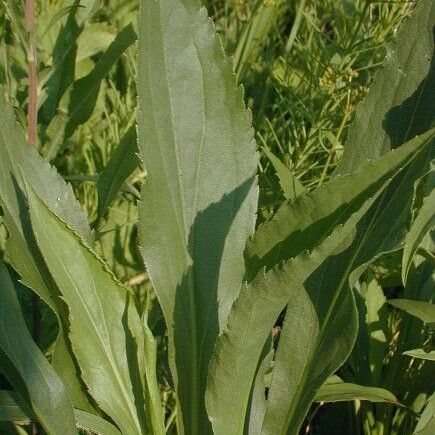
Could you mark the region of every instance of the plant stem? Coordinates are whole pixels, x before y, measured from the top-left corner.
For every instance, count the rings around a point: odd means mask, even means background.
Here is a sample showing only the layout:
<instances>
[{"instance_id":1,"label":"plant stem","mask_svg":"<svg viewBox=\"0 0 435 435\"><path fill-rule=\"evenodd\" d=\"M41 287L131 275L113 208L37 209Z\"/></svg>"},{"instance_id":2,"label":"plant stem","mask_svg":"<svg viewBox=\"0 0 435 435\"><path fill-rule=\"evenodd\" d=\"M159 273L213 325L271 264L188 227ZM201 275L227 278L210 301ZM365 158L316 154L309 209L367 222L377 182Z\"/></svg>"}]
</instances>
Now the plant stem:
<instances>
[{"instance_id":1,"label":"plant stem","mask_svg":"<svg viewBox=\"0 0 435 435\"><path fill-rule=\"evenodd\" d=\"M25 11L25 20L26 28L29 37L29 41L27 57L28 63L28 140L31 145L37 146L37 125L38 121L37 117L38 107L38 85L35 32L36 16L35 0L26 0ZM41 313L39 303L39 299L37 295L33 293L32 302L33 326L33 338L36 344L40 341L41 335ZM37 423L32 423L32 431L33 435L39 434L39 428Z\"/></svg>"},{"instance_id":2,"label":"plant stem","mask_svg":"<svg viewBox=\"0 0 435 435\"><path fill-rule=\"evenodd\" d=\"M26 27L29 37L29 46L27 55L28 63L28 140L31 145L37 145L37 131L38 93L37 85L38 87L37 67L35 35L36 13L35 0L26 0L25 15Z\"/></svg>"}]
</instances>

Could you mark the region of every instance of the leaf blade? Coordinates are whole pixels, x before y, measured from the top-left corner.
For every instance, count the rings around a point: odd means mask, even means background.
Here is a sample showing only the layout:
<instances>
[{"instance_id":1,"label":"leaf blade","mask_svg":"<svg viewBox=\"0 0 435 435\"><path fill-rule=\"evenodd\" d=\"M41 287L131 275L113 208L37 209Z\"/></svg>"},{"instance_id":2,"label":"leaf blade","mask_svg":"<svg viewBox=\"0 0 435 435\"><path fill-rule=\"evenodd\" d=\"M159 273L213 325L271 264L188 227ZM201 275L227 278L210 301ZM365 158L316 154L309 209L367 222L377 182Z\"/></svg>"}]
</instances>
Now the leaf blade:
<instances>
[{"instance_id":1,"label":"leaf blade","mask_svg":"<svg viewBox=\"0 0 435 435\"><path fill-rule=\"evenodd\" d=\"M4 264L0 261L0 290L2 297L2 303L0 307L0 347L5 356L15 368L24 383L25 388L19 383L14 382L16 376L9 377L8 367L2 367L2 372L15 386L24 397L28 397L28 404L33 410L37 418L48 434L57 434L61 432L68 434L76 434L74 418L72 407L66 391L61 381L32 339L25 323L13 283Z\"/></svg>"},{"instance_id":2,"label":"leaf blade","mask_svg":"<svg viewBox=\"0 0 435 435\"><path fill-rule=\"evenodd\" d=\"M148 430L141 384L133 384L133 379L140 383L136 373L140 370L138 356L131 352L136 347L131 344L142 339L143 327L134 304L130 303L127 290L121 286L100 259L60 220L59 220L28 187L28 193L32 226L35 238L48 267L68 306L70 314L70 337L74 353L80 366L83 380L87 385L90 393L105 412L110 415L124 433L139 434ZM62 250L56 250L55 241L62 244Z\"/></svg>"},{"instance_id":3,"label":"leaf blade","mask_svg":"<svg viewBox=\"0 0 435 435\"><path fill-rule=\"evenodd\" d=\"M342 160L336 172L342 174L354 172L367 160L375 160L388 151L399 146L434 126L433 102L435 97L433 84L435 80L433 30L435 19L435 6L431 0L421 0L410 17L406 19L399 29L394 41L390 47L382 69L377 72L368 95L358 107L354 122L350 128Z\"/></svg>"},{"instance_id":4,"label":"leaf blade","mask_svg":"<svg viewBox=\"0 0 435 435\"><path fill-rule=\"evenodd\" d=\"M215 339L226 318L240 287L244 273L243 252L246 239L253 231L258 193L255 176L257 162L250 115L244 106L242 93L213 28L199 1L142 0L139 25L139 146L148 177L144 187L140 218L141 226L142 253L163 310L169 330L171 366L186 432L191 434L211 432L203 401L208 363Z\"/></svg>"}]
</instances>

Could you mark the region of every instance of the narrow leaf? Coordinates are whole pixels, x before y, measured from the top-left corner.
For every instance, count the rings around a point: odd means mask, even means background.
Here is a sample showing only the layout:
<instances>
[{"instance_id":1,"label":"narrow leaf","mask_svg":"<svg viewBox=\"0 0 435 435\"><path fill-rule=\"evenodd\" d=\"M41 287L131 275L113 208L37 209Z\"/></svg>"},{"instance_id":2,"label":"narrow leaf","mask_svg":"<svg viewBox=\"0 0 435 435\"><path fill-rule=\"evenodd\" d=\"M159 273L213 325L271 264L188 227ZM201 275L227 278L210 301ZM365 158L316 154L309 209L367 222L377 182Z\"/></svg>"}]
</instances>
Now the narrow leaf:
<instances>
[{"instance_id":1,"label":"narrow leaf","mask_svg":"<svg viewBox=\"0 0 435 435\"><path fill-rule=\"evenodd\" d=\"M401 310L405 311L409 314L413 316L417 317L426 323L435 323L435 304L428 302L415 300L397 299L393 299L388 301L389 304Z\"/></svg>"},{"instance_id":2,"label":"narrow leaf","mask_svg":"<svg viewBox=\"0 0 435 435\"><path fill-rule=\"evenodd\" d=\"M92 71L86 76L80 79L74 83L71 94L68 111L68 122L65 133L66 137L71 136L77 126L86 122L91 116L94 110L101 84L102 81L113 66L127 49L137 40L137 36L131 23L120 32L99 60Z\"/></svg>"},{"instance_id":3,"label":"narrow leaf","mask_svg":"<svg viewBox=\"0 0 435 435\"><path fill-rule=\"evenodd\" d=\"M5 265L0 260L0 292L2 302L0 306L0 349L4 356L15 369L25 385L15 383L15 372L10 376L9 368L0 363L2 372L20 393L32 409L38 420L48 434L56 435L60 433L69 434L76 434L73 409L62 382L32 339L25 323L15 289Z\"/></svg>"},{"instance_id":4,"label":"narrow leaf","mask_svg":"<svg viewBox=\"0 0 435 435\"><path fill-rule=\"evenodd\" d=\"M414 256L425 235L431 230L435 228L435 187L425 199L413 223L411 228L406 237L403 255L402 268L402 278L404 283L406 283L408 273Z\"/></svg>"},{"instance_id":5,"label":"narrow leaf","mask_svg":"<svg viewBox=\"0 0 435 435\"><path fill-rule=\"evenodd\" d=\"M255 177L257 162L250 114L244 107L242 89L238 87L230 63L225 57L219 40L204 8L200 9L200 2L189 0L141 0L139 48L138 89L139 104L138 125L140 151L148 176L143 192L140 221L142 253L168 324L171 366L181 410L185 433L192 435L210 433L211 427L205 411L204 400L208 364L216 337L225 324L231 306L238 294L244 274L243 250L247 237L253 233L258 194Z\"/></svg>"},{"instance_id":6,"label":"narrow leaf","mask_svg":"<svg viewBox=\"0 0 435 435\"><path fill-rule=\"evenodd\" d=\"M431 361L435 361L435 350L434 350L427 352L423 349L415 349L407 351L406 351L402 354L412 357Z\"/></svg>"},{"instance_id":7,"label":"narrow leaf","mask_svg":"<svg viewBox=\"0 0 435 435\"><path fill-rule=\"evenodd\" d=\"M7 422L19 422L26 423L29 421L28 412L25 405L19 404L18 395L13 392L4 390L0 390L0 421Z\"/></svg>"},{"instance_id":8,"label":"narrow leaf","mask_svg":"<svg viewBox=\"0 0 435 435\"><path fill-rule=\"evenodd\" d=\"M413 431L413 435L432 435L435 430L435 394L432 394L427 403L421 415L414 432Z\"/></svg>"},{"instance_id":9,"label":"narrow leaf","mask_svg":"<svg viewBox=\"0 0 435 435\"><path fill-rule=\"evenodd\" d=\"M285 198L292 201L293 200L300 195L306 192L306 190L302 184L298 181L293 172L282 163L280 159L275 156L269 149L265 147L263 151L268 158L271 162L274 168L279 179L280 184L284 194Z\"/></svg>"},{"instance_id":10,"label":"narrow leaf","mask_svg":"<svg viewBox=\"0 0 435 435\"><path fill-rule=\"evenodd\" d=\"M98 195L98 220L102 219L107 209L121 188L123 184L136 168L139 164L137 143L136 126L132 126L123 137L110 159L108 163L100 175L97 185Z\"/></svg>"},{"instance_id":11,"label":"narrow leaf","mask_svg":"<svg viewBox=\"0 0 435 435\"><path fill-rule=\"evenodd\" d=\"M366 386L351 383L341 382L339 383L329 383L322 385L316 394L315 399L316 402L326 402L349 401L358 400L374 402L382 402L397 403L398 401L396 397L389 391L385 389L376 387Z\"/></svg>"}]
</instances>

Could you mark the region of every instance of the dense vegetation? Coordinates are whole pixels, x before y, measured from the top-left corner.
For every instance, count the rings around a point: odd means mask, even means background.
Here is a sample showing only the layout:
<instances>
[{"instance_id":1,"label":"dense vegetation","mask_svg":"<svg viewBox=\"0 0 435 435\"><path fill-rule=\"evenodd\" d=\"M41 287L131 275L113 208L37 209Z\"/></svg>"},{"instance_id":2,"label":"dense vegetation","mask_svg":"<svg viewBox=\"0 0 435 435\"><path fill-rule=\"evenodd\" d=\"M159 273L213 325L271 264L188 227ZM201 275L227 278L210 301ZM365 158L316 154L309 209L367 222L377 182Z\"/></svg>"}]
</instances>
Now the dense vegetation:
<instances>
[{"instance_id":1,"label":"dense vegetation","mask_svg":"<svg viewBox=\"0 0 435 435\"><path fill-rule=\"evenodd\" d=\"M433 327L435 323L434 221L434 48L435 6L432 1L404 2L281 0L208 0L201 9L201 0L4 0L1 4L0 110L0 434L99 434L272 435L299 434L432 434L435 430Z\"/></svg>"}]
</instances>

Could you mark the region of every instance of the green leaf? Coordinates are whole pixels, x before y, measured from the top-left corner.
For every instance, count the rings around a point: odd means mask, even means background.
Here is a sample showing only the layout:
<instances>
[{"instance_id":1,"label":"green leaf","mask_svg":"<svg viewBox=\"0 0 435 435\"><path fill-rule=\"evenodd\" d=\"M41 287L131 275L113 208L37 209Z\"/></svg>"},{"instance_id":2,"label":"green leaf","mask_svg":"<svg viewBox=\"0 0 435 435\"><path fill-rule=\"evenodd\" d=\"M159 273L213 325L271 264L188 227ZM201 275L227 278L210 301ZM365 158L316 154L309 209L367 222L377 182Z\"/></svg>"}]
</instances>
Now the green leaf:
<instances>
[{"instance_id":1,"label":"green leaf","mask_svg":"<svg viewBox=\"0 0 435 435\"><path fill-rule=\"evenodd\" d=\"M402 278L404 283L406 283L409 270L410 269L412 260L426 234L435 227L435 189L434 187L426 198L424 198L423 203L406 237L403 255L402 266ZM434 176L435 172L432 168L432 177Z\"/></svg>"},{"instance_id":2,"label":"green leaf","mask_svg":"<svg viewBox=\"0 0 435 435\"><path fill-rule=\"evenodd\" d=\"M242 33L238 39L238 43L234 55L234 68L238 76L242 77L243 73L251 61L256 59L261 49L267 41L271 32L277 24L277 19L284 13L285 0L277 0L272 2L257 1L253 14L245 26Z\"/></svg>"},{"instance_id":3,"label":"green leaf","mask_svg":"<svg viewBox=\"0 0 435 435\"><path fill-rule=\"evenodd\" d=\"M168 327L171 367L186 433L190 435L210 433L211 428L205 411L204 400L208 364L216 337L225 324L230 309L239 291L244 273L243 251L247 238L254 231L258 192L255 176L258 161L256 153L250 113L245 109L242 89L238 87L230 63L225 57L219 40L204 8L200 9L199 1L141 0L139 48L138 93L139 101L138 126L140 150L147 174L140 214L141 251L163 310Z\"/></svg>"},{"instance_id":4,"label":"green leaf","mask_svg":"<svg viewBox=\"0 0 435 435\"><path fill-rule=\"evenodd\" d=\"M50 124L46 133L50 136L50 141L48 145L44 150L45 157L49 160L55 157L58 148L65 138L70 137L79 125L83 124L88 121L94 111L98 98L103 80L110 70L127 49L137 40L137 35L132 24L129 24L119 33L99 60L92 71L87 75L74 82L71 86L71 91L68 97L69 101L66 113L62 113L50 119Z\"/></svg>"},{"instance_id":5,"label":"green leaf","mask_svg":"<svg viewBox=\"0 0 435 435\"><path fill-rule=\"evenodd\" d=\"M80 62L101 52L106 51L116 36L116 32L114 28L108 26L107 23L91 23L85 27L78 40L78 46L76 62Z\"/></svg>"},{"instance_id":6,"label":"green leaf","mask_svg":"<svg viewBox=\"0 0 435 435\"><path fill-rule=\"evenodd\" d=\"M432 435L435 430L435 393L429 399L421 415L414 432L413 431L413 435Z\"/></svg>"},{"instance_id":7,"label":"green leaf","mask_svg":"<svg viewBox=\"0 0 435 435\"><path fill-rule=\"evenodd\" d=\"M18 395L15 392L0 390L0 421L9 421L23 423L27 423L32 420L34 420L34 415L21 403L22 401ZM86 430L98 435L121 435L121 433L111 424L99 416L85 412L81 410L75 409L74 414L76 422L76 427L81 430Z\"/></svg>"},{"instance_id":8,"label":"green leaf","mask_svg":"<svg viewBox=\"0 0 435 435\"><path fill-rule=\"evenodd\" d=\"M392 177L416 155L422 150L428 150L434 135L435 130L431 130L422 136L412 140L393 152L389 153L379 160L373 163L367 163L357 172L353 174L334 178L329 182L312 192L302 195L295 200L284 203L273 218L259 227L252 239L248 241L245 254L248 271L248 279L252 279L262 267L271 268L279 262L296 256L305 249L312 249L329 234L336 225L343 222L363 204L367 197L372 196ZM386 204L390 203L400 205L400 209L407 209L403 199L413 194L411 178L410 183L403 183L400 190L391 192L391 197L400 198L400 203L396 204L386 196ZM414 170L410 170L411 177L415 177L414 172L424 171L424 163L416 161ZM404 223L400 220L397 225ZM426 160L424 155L421 160Z\"/></svg>"},{"instance_id":9,"label":"green leaf","mask_svg":"<svg viewBox=\"0 0 435 435\"><path fill-rule=\"evenodd\" d=\"M97 185L98 195L98 220L102 219L106 211L126 180L138 166L139 160L137 156L138 150L137 141L136 126L132 126L122 138L118 146L111 157L108 163L100 175Z\"/></svg>"},{"instance_id":10,"label":"green leaf","mask_svg":"<svg viewBox=\"0 0 435 435\"><path fill-rule=\"evenodd\" d=\"M427 352L423 349L415 349L407 351L406 351L402 354L416 358L432 361L435 361L435 350L434 350Z\"/></svg>"},{"instance_id":11,"label":"green leaf","mask_svg":"<svg viewBox=\"0 0 435 435\"><path fill-rule=\"evenodd\" d=\"M228 323L228 330L219 337L215 353L210 365L209 381L206 401L209 414L216 434L242 434L250 390L258 360L264 342L280 313L287 305L285 321L275 359L262 434L278 434L297 433L319 387L347 358L352 348L357 332L357 313L351 289L362 272L377 256L398 248L401 238L391 236L390 230L396 229L390 222L402 225L410 209L406 210L406 193L412 198L416 167L421 167L421 160L426 157L430 134L410 142L407 146L384 157L376 164L381 176L394 167L391 163L391 156L399 156L394 171L399 174L392 180L384 176L382 184L361 200L358 211L347 219L338 221L344 224L343 228L337 227L337 216L334 223L335 229L312 253L302 253L293 260L288 258L288 252L283 250L273 261L285 260L284 265L275 267L265 274L261 272L242 292L232 310ZM315 224L320 217L313 213L311 201L302 201L306 194L293 204L293 219L286 220L289 226L309 220ZM334 201L334 191L323 201ZM400 195L403 202L396 204L396 195ZM277 239L269 232L270 244Z\"/></svg>"},{"instance_id":12,"label":"green leaf","mask_svg":"<svg viewBox=\"0 0 435 435\"><path fill-rule=\"evenodd\" d=\"M32 409L38 420L48 434L56 435L60 433L71 434L76 434L73 411L71 404L62 382L32 339L25 323L15 289L5 265L0 260L0 292L2 302L0 306L0 348L2 355L0 363L1 371L14 386ZM16 371L10 372L9 363L13 366ZM17 382L16 372L22 382ZM9 362L5 367L4 358Z\"/></svg>"},{"instance_id":13,"label":"green leaf","mask_svg":"<svg viewBox=\"0 0 435 435\"><path fill-rule=\"evenodd\" d=\"M1 89L0 94L0 111L2 115L0 119L0 200L4 213L4 220L9 236L6 247L6 257L20 275L23 283L37 293L50 307L56 313L60 326L59 337L54 349L53 360L60 362L54 366L67 387L74 405L87 410L91 409L77 379L76 369L68 347L67 339L64 335L67 328L67 319L63 317L64 309L63 305L56 297L58 292L45 268L33 239L26 210L26 196L23 181L23 176L48 206L52 210L65 221L79 234L91 243L93 238L86 215L75 198L72 190L50 164L42 159L35 149L29 146L23 131L15 120L12 108L6 100Z\"/></svg>"},{"instance_id":14,"label":"green leaf","mask_svg":"<svg viewBox=\"0 0 435 435\"><path fill-rule=\"evenodd\" d=\"M58 26L56 26L57 34L55 38L55 42L50 53L52 66L50 71L44 79L43 88L43 92L46 96L40 111L40 120L47 125L54 118L60 101L65 92L74 81L75 75L75 68L77 49L77 41L83 30L85 22L93 15L100 0L74 0L75 6L80 4L80 7L72 7L65 19L59 20ZM53 14L55 5L49 5L51 14Z\"/></svg>"},{"instance_id":15,"label":"green leaf","mask_svg":"<svg viewBox=\"0 0 435 435\"><path fill-rule=\"evenodd\" d=\"M376 278L372 270L368 270L359 280L354 291L359 315L359 326L358 335L353 350L347 361L346 369L344 370L342 375L344 381L348 382L374 386L381 385L382 379L382 371L384 367L384 360L389 344L387 340L388 327L387 323L388 315L388 310L386 306L386 299L382 287Z\"/></svg>"},{"instance_id":16,"label":"green leaf","mask_svg":"<svg viewBox=\"0 0 435 435\"><path fill-rule=\"evenodd\" d=\"M270 350L262 360L257 372L252 391L252 396L250 405L249 434L255 434L260 433L266 410L266 392L270 385L270 380L273 364L274 350L270 343L266 343L266 349L270 348Z\"/></svg>"},{"instance_id":17,"label":"green leaf","mask_svg":"<svg viewBox=\"0 0 435 435\"><path fill-rule=\"evenodd\" d=\"M426 323L435 323L435 304L428 302L421 301L415 300L397 299L393 299L388 301L389 304L401 310L405 311L409 314L413 316L417 317Z\"/></svg>"},{"instance_id":18,"label":"green leaf","mask_svg":"<svg viewBox=\"0 0 435 435\"><path fill-rule=\"evenodd\" d=\"M84 430L92 433L98 435L121 435L121 432L114 426L110 423L102 418L96 415L76 409L75 408L74 412L76 419L76 424L78 429Z\"/></svg>"},{"instance_id":19,"label":"green leaf","mask_svg":"<svg viewBox=\"0 0 435 435\"><path fill-rule=\"evenodd\" d=\"M275 156L268 148L264 147L263 150L265 154L271 162L275 170L280 182L281 187L283 191L285 198L289 200L293 200L300 195L306 192L306 190L302 184L298 181L293 172L282 163L280 159Z\"/></svg>"},{"instance_id":20,"label":"green leaf","mask_svg":"<svg viewBox=\"0 0 435 435\"><path fill-rule=\"evenodd\" d=\"M374 160L391 149L396 148L419 134L423 133L434 125L433 102L435 98L435 81L433 30L435 23L435 3L431 0L421 0L410 18L406 19L399 29L390 47L383 67L376 74L368 96L358 106L354 122L350 128L344 154L336 173L342 174L354 172L367 160Z\"/></svg>"},{"instance_id":21,"label":"green leaf","mask_svg":"<svg viewBox=\"0 0 435 435\"><path fill-rule=\"evenodd\" d=\"M320 387L316 394L315 399L316 402L326 402L349 401L358 400L374 402L382 402L397 403L398 401L396 397L389 391L385 389L376 387L359 385L358 384L343 382L336 383L326 383Z\"/></svg>"},{"instance_id":22,"label":"green leaf","mask_svg":"<svg viewBox=\"0 0 435 435\"><path fill-rule=\"evenodd\" d=\"M320 267L332 267L327 259L342 250L357 221L353 219L346 227L336 229L334 236L326 240L323 245L311 254L305 253L265 273L261 272L249 285L244 286L240 295L233 307L228 322L227 330L219 337L214 356L210 364L209 379L206 399L207 407L215 434L237 435L244 434L243 430L251 386L262 347L282 310L287 306L286 324L283 329L292 332L294 364L304 367L307 362L304 353L308 354L319 346L317 339L320 325L315 306L307 292L309 279ZM351 307L350 312L342 309L341 316L346 315L346 325L341 334L334 336L340 343L333 349L346 353L343 345L348 341L346 348L352 345L352 338L356 333L356 312L350 291L345 291L337 300L344 309ZM283 406L288 406L292 397L292 392L286 383L286 399ZM330 297L334 295L324 284L323 291ZM339 355L340 361L344 361L347 355ZM272 376L277 373L276 360ZM282 417L277 424L286 424ZM326 361L326 353L321 360ZM331 273L331 280L336 278Z\"/></svg>"},{"instance_id":23,"label":"green leaf","mask_svg":"<svg viewBox=\"0 0 435 435\"><path fill-rule=\"evenodd\" d=\"M131 23L119 33L99 60L92 71L86 76L80 79L74 83L71 94L68 111L68 122L65 133L66 137L71 136L77 126L86 122L91 116L94 110L101 84L102 81L113 66L127 49L137 40L137 36Z\"/></svg>"},{"instance_id":24,"label":"green leaf","mask_svg":"<svg viewBox=\"0 0 435 435\"><path fill-rule=\"evenodd\" d=\"M16 393L4 390L0 390L0 421L4 422L9 421L26 423L29 421L28 412L24 404L19 404L19 399Z\"/></svg>"},{"instance_id":25,"label":"green leaf","mask_svg":"<svg viewBox=\"0 0 435 435\"><path fill-rule=\"evenodd\" d=\"M31 221L36 241L49 270L60 290L69 310L70 320L70 337L74 353L80 366L82 377L91 394L103 411L113 419L123 433L130 434L154 433L159 434L163 433L163 417L160 421L160 426L150 426L150 414L154 413L161 414L161 404L145 402L144 392L145 372L155 374L155 367L146 368L147 361L144 350L144 343L150 336L144 334L144 328L134 304L133 297L115 278L104 263L95 255L71 229L54 215L32 191L29 186L29 198ZM147 379L148 385L153 384L152 379ZM159 393L149 392L155 395Z\"/></svg>"}]
</instances>

